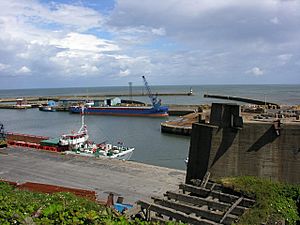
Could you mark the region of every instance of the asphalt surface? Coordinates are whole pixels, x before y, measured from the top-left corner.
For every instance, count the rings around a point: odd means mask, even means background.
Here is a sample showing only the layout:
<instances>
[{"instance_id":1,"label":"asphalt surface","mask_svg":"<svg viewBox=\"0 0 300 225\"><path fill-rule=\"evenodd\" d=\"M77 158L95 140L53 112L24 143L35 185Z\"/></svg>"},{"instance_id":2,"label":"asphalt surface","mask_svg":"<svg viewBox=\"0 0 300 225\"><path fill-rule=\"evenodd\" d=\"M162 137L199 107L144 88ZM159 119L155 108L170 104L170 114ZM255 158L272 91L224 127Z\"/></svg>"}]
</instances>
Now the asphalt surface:
<instances>
[{"instance_id":1,"label":"asphalt surface","mask_svg":"<svg viewBox=\"0 0 300 225\"><path fill-rule=\"evenodd\" d=\"M185 171L154 166L135 162L106 159L98 159L90 157L67 155L62 155L57 153L27 149L28 148L11 147L4 149L0 149L0 179L3 179L20 183L29 182L36 182L54 185L92 190L96 191L98 200L105 200L109 192L113 192L123 197L125 203L133 203L138 200L145 200L152 196L162 196L166 191L178 189L178 185L185 180Z\"/></svg>"}]
</instances>

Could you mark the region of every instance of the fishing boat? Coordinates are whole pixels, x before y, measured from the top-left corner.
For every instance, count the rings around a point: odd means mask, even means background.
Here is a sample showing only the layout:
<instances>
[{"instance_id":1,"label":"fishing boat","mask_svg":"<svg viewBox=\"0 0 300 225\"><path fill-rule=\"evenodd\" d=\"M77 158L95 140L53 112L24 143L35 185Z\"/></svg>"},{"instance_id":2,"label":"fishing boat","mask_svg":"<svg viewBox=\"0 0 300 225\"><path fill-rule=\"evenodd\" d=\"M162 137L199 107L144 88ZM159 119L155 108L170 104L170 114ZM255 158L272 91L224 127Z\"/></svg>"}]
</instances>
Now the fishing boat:
<instances>
[{"instance_id":1,"label":"fishing boat","mask_svg":"<svg viewBox=\"0 0 300 225\"><path fill-rule=\"evenodd\" d=\"M56 110L56 103L53 101L49 101L48 100L47 105L43 105L39 106L39 110L42 111L51 112L55 112Z\"/></svg>"},{"instance_id":2,"label":"fishing boat","mask_svg":"<svg viewBox=\"0 0 300 225\"><path fill-rule=\"evenodd\" d=\"M126 116L138 116L159 117L163 117L168 116L168 107L164 106L161 106L161 100L156 98L158 97L157 96L152 94L150 87L147 82L145 76L143 76L144 83L148 93L148 95L151 101L152 105L151 107L137 106L131 107L133 106L110 106L112 105L97 106L97 107L89 105L86 105L84 112L87 114L111 115ZM71 106L68 110L72 113L80 113L81 111L81 107L79 106Z\"/></svg>"},{"instance_id":3,"label":"fishing boat","mask_svg":"<svg viewBox=\"0 0 300 225\"><path fill-rule=\"evenodd\" d=\"M84 106L81 109L81 127L78 132L72 132L69 134L65 134L60 137L59 142L59 146L68 146L69 150L64 152L67 154L76 154L86 156L98 157L111 158L123 160L129 160L133 154L134 148L132 147L126 147L120 142L116 145L104 142L99 144L96 144L89 140L88 130L85 124L84 119Z\"/></svg>"}]
</instances>

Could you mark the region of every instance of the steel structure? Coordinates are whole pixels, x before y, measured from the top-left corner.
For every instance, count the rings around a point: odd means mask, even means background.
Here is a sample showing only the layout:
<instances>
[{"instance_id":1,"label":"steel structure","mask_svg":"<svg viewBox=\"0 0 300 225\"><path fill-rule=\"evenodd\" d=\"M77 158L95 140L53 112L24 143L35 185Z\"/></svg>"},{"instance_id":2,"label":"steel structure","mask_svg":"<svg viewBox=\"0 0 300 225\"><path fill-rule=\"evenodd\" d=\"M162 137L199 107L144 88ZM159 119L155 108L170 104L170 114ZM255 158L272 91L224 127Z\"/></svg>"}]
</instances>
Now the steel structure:
<instances>
[{"instance_id":1,"label":"steel structure","mask_svg":"<svg viewBox=\"0 0 300 225\"><path fill-rule=\"evenodd\" d=\"M153 95L153 94L149 85L148 84L147 80L146 80L145 76L142 76L144 83L146 89L149 97L152 103L153 107L157 109L158 108L161 106L161 100L159 99L158 101L157 96L158 95Z\"/></svg>"}]
</instances>

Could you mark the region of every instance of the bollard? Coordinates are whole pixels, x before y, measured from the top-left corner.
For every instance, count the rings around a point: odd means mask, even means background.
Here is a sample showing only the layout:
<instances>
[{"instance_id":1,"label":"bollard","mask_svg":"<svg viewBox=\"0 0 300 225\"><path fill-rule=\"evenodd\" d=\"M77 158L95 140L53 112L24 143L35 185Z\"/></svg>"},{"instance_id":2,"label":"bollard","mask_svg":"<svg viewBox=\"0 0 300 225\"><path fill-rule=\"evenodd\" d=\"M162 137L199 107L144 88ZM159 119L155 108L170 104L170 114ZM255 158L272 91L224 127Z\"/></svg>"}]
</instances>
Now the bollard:
<instances>
[{"instance_id":1,"label":"bollard","mask_svg":"<svg viewBox=\"0 0 300 225\"><path fill-rule=\"evenodd\" d=\"M114 199L114 194L113 193L109 193L106 204L107 207L110 207L114 205L114 202L113 197Z\"/></svg>"}]
</instances>

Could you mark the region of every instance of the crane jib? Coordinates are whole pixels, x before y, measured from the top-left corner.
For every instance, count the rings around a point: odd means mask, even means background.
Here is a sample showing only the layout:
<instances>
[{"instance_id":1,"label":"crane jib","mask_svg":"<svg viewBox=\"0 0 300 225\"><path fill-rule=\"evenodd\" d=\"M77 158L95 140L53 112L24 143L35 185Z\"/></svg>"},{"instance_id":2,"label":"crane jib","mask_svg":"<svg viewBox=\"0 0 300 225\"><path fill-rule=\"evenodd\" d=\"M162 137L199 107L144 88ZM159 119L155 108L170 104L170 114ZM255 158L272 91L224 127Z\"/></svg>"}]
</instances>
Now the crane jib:
<instances>
[{"instance_id":1,"label":"crane jib","mask_svg":"<svg viewBox=\"0 0 300 225\"><path fill-rule=\"evenodd\" d=\"M142 76L144 83L145 86L148 94L148 96L150 99L154 108L158 108L161 106L161 102L160 98L159 100L157 100L157 96L152 94L152 92L150 86L149 86L147 81L145 77L146 76Z\"/></svg>"}]
</instances>

